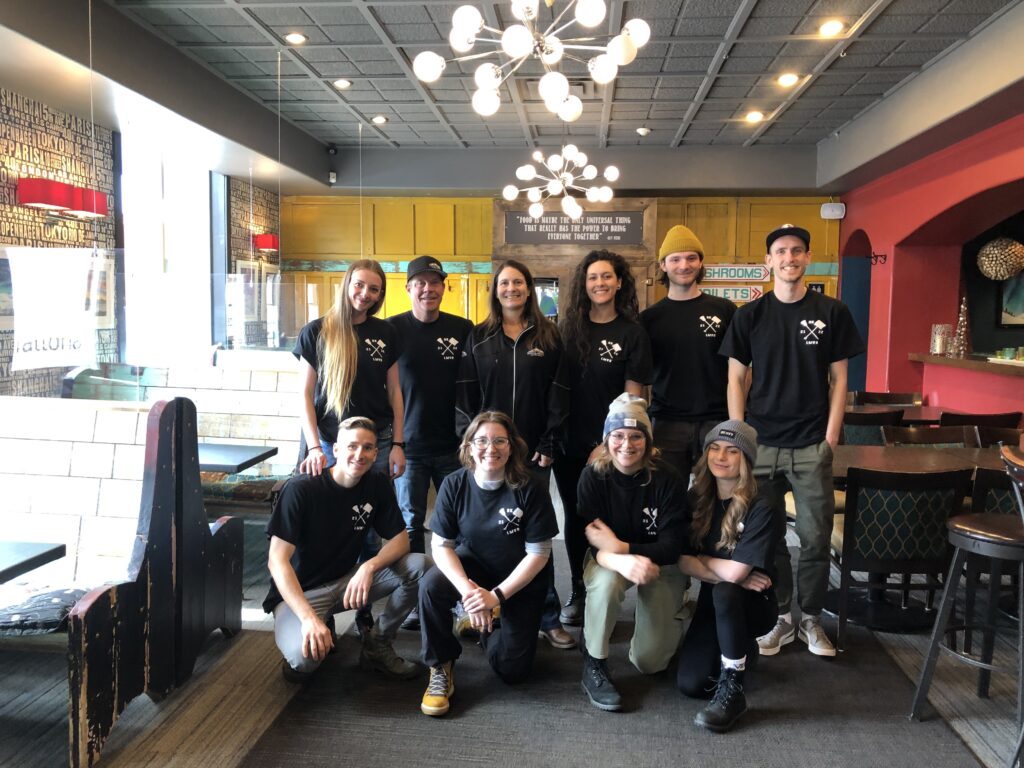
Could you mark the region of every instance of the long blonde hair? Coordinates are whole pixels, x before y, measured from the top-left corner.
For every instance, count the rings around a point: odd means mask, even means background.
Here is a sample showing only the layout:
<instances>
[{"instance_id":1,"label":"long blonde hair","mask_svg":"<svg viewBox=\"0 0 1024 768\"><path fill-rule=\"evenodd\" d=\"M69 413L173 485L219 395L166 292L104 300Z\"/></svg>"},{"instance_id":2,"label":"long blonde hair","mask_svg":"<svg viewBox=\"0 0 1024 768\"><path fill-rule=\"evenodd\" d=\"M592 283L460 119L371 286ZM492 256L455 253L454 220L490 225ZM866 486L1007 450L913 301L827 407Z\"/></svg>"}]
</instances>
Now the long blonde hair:
<instances>
[{"instance_id":1,"label":"long blonde hair","mask_svg":"<svg viewBox=\"0 0 1024 768\"><path fill-rule=\"evenodd\" d=\"M358 367L358 337L354 328L349 290L355 271L368 270L378 275L381 281L380 299L367 312L368 316L374 315L383 304L386 291L386 279L383 269L376 260L362 259L352 263L346 274L341 288L330 311L324 316L320 336L318 340L319 378L326 397L328 409L333 410L340 420L348 406Z\"/></svg>"},{"instance_id":2,"label":"long blonde hair","mask_svg":"<svg viewBox=\"0 0 1024 768\"><path fill-rule=\"evenodd\" d=\"M690 535L691 544L698 548L709 532L718 495L716 480L708 468L708 450L706 449L694 468L694 481L690 493L692 516ZM721 524L721 537L715 548L732 552L735 548L739 534L739 527L757 493L757 486L750 460L743 453L739 468L739 478Z\"/></svg>"}]
</instances>

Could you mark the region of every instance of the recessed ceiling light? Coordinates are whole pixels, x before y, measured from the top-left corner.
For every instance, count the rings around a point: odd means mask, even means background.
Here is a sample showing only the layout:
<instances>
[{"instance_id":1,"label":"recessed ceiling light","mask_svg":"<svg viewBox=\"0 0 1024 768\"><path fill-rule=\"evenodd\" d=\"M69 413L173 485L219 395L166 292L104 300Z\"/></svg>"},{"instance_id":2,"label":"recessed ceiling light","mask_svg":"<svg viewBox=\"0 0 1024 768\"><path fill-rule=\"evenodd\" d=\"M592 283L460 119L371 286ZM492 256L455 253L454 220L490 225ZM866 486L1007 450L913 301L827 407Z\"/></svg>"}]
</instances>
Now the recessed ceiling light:
<instances>
[{"instance_id":1,"label":"recessed ceiling light","mask_svg":"<svg viewBox=\"0 0 1024 768\"><path fill-rule=\"evenodd\" d=\"M385 124L388 120L387 116L381 115L377 115L372 118L372 123L379 125Z\"/></svg>"},{"instance_id":2,"label":"recessed ceiling light","mask_svg":"<svg viewBox=\"0 0 1024 768\"><path fill-rule=\"evenodd\" d=\"M344 90L349 88L352 86L352 82L347 79L342 78L334 81L333 84L336 88Z\"/></svg>"},{"instance_id":3,"label":"recessed ceiling light","mask_svg":"<svg viewBox=\"0 0 1024 768\"><path fill-rule=\"evenodd\" d=\"M285 35L284 39L289 43L293 45L300 45L304 43L308 40L307 36L300 33L294 32Z\"/></svg>"},{"instance_id":4,"label":"recessed ceiling light","mask_svg":"<svg viewBox=\"0 0 1024 768\"><path fill-rule=\"evenodd\" d=\"M844 23L840 20L836 19L832 19L827 21L819 27L819 32L822 37L829 38L837 36L844 28Z\"/></svg>"},{"instance_id":5,"label":"recessed ceiling light","mask_svg":"<svg viewBox=\"0 0 1024 768\"><path fill-rule=\"evenodd\" d=\"M780 86L788 88L794 86L799 80L799 76L794 73L784 73L778 77L777 82Z\"/></svg>"},{"instance_id":6,"label":"recessed ceiling light","mask_svg":"<svg viewBox=\"0 0 1024 768\"><path fill-rule=\"evenodd\" d=\"M749 123L756 123L760 122L764 119L764 115L762 112L755 110L748 112L744 119Z\"/></svg>"},{"instance_id":7,"label":"recessed ceiling light","mask_svg":"<svg viewBox=\"0 0 1024 768\"><path fill-rule=\"evenodd\" d=\"M641 136L646 136L651 133L651 129L647 127L637 127L636 132Z\"/></svg>"}]
</instances>

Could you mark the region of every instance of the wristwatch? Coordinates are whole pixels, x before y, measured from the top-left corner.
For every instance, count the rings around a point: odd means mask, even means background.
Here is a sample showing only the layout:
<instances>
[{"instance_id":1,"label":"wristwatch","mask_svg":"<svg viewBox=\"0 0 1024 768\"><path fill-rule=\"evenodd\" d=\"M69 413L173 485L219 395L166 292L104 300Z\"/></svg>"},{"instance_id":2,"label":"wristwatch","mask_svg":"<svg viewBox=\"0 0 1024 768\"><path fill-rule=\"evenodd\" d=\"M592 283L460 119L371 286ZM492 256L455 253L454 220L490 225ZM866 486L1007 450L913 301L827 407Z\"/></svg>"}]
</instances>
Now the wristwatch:
<instances>
[{"instance_id":1,"label":"wristwatch","mask_svg":"<svg viewBox=\"0 0 1024 768\"><path fill-rule=\"evenodd\" d=\"M403 441L392 441L392 446L396 446L401 448L404 450L407 444Z\"/></svg>"}]
</instances>

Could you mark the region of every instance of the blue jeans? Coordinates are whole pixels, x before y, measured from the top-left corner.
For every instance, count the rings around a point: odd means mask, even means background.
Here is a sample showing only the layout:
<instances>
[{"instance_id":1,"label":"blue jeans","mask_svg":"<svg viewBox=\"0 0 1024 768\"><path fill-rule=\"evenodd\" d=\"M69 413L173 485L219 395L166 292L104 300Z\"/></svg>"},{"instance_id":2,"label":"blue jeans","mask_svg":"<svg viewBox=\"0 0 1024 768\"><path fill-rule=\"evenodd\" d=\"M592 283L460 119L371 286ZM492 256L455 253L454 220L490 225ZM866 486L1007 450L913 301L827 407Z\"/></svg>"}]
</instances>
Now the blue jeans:
<instances>
[{"instance_id":1,"label":"blue jeans","mask_svg":"<svg viewBox=\"0 0 1024 768\"><path fill-rule=\"evenodd\" d=\"M405 473L394 481L398 501L410 537L411 552L425 553L425 522L429 489L431 481L437 491L444 478L461 467L460 463L455 452L407 459Z\"/></svg>"}]
</instances>

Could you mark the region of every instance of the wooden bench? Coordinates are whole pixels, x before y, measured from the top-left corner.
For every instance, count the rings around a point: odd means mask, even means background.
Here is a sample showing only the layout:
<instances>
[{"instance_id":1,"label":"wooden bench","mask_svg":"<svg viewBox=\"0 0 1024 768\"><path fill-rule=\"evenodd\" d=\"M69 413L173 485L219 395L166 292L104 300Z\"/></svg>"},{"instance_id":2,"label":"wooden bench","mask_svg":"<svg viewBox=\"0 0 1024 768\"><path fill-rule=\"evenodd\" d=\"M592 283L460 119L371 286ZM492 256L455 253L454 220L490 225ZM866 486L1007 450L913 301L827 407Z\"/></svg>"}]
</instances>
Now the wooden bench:
<instances>
[{"instance_id":1,"label":"wooden bench","mask_svg":"<svg viewBox=\"0 0 1024 768\"><path fill-rule=\"evenodd\" d=\"M0 400L0 479L5 489L5 537L63 542L68 556L3 586L2 594L11 602L0 609L0 634L21 636L67 630L69 671L69 765L94 765L116 719L130 701L144 692L157 701L190 677L201 645L214 628L232 636L241 629L242 522L225 517L208 526L203 508L196 453L196 413L192 402L181 399L147 405L2 396ZM51 608L58 608L42 623L32 606L42 604Z\"/></svg>"},{"instance_id":2,"label":"wooden bench","mask_svg":"<svg viewBox=\"0 0 1024 768\"><path fill-rule=\"evenodd\" d=\"M278 447L278 454L269 460L236 475L203 473L203 497L211 510L269 513L276 493L295 468L300 448L301 435L297 415L298 372L294 359L289 353L264 353L254 361L244 360L246 364L262 364L268 366L265 370L230 367L221 365L197 367L141 368L118 364L105 364L96 369L81 368L69 373L64 382L63 397L150 402L171 397L185 397L195 402L198 413L197 433L200 442L224 442L247 443Z\"/></svg>"}]
</instances>

